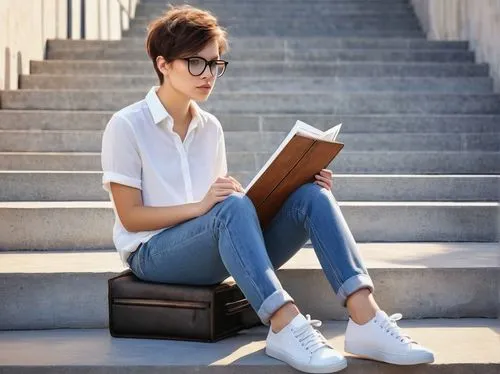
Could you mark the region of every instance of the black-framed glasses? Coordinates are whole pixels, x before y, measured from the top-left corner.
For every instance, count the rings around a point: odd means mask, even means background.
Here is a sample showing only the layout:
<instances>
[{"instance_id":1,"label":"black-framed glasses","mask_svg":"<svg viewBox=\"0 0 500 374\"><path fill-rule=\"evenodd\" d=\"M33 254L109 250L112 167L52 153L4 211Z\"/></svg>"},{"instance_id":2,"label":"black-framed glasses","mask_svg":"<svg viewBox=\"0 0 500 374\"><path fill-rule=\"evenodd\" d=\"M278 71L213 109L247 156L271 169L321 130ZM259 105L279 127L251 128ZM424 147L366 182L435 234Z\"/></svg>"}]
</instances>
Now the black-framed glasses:
<instances>
[{"instance_id":1,"label":"black-framed glasses","mask_svg":"<svg viewBox=\"0 0 500 374\"><path fill-rule=\"evenodd\" d=\"M218 59L209 61L201 57L189 57L181 59L188 62L188 69L191 75L198 76L202 75L208 65L213 77L221 77L226 70L228 63L227 61Z\"/></svg>"}]
</instances>

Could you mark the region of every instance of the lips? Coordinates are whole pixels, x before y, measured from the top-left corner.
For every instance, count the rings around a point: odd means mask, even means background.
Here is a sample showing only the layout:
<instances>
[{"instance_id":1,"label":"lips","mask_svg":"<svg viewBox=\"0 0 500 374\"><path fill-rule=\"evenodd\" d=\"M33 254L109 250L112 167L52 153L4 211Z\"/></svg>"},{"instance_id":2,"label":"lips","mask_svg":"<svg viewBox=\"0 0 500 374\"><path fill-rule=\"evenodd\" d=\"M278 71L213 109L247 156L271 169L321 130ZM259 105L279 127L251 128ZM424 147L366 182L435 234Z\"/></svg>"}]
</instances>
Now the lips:
<instances>
[{"instance_id":1,"label":"lips","mask_svg":"<svg viewBox=\"0 0 500 374\"><path fill-rule=\"evenodd\" d=\"M203 88L210 89L211 87L212 86L204 85L206 86L201 86L198 88Z\"/></svg>"}]
</instances>

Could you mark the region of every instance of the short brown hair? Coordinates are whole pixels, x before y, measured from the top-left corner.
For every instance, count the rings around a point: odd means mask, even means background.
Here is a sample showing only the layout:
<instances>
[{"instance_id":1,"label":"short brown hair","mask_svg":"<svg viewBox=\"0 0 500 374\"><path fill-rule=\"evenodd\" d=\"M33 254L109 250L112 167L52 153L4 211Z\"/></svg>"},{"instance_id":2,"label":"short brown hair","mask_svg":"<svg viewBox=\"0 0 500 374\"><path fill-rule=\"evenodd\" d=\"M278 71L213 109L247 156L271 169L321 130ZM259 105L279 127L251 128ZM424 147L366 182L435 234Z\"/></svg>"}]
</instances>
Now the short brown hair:
<instances>
[{"instance_id":1,"label":"short brown hair","mask_svg":"<svg viewBox=\"0 0 500 374\"><path fill-rule=\"evenodd\" d=\"M216 17L208 11L202 10L189 5L181 5L177 6L169 5L169 9L160 17L152 21L148 26L148 32L146 40L146 45L147 53L153 62L154 68L162 85L164 79L163 75L156 65L156 57L163 56L167 62L180 58L187 57L202 50L207 44L214 40L218 42L219 54L225 53L228 49L227 33L225 29L219 25Z\"/></svg>"}]
</instances>

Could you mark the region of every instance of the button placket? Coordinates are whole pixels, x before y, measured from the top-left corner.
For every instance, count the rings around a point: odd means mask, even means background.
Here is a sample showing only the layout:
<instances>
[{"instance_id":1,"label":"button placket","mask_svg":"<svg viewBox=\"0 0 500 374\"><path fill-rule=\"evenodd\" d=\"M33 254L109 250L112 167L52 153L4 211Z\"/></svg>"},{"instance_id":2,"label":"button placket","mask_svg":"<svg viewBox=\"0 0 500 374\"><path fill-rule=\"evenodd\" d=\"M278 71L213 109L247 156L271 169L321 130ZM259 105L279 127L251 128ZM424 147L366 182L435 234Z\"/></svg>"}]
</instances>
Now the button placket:
<instances>
[{"instance_id":1,"label":"button placket","mask_svg":"<svg viewBox=\"0 0 500 374\"><path fill-rule=\"evenodd\" d=\"M182 172L185 186L186 190L186 196L189 201L193 201L192 183L190 175L189 163L188 162L186 149L182 143L179 136L175 137L176 146L180 154Z\"/></svg>"}]
</instances>

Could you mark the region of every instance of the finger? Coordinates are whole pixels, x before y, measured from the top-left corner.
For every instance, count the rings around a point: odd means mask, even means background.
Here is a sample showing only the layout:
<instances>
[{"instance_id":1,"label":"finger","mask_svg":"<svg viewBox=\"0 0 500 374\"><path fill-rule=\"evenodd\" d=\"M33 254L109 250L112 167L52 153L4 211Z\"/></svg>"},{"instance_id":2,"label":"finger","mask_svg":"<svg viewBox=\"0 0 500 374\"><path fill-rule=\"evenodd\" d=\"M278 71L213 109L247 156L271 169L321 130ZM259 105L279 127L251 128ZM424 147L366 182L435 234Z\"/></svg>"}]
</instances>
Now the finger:
<instances>
[{"instance_id":1,"label":"finger","mask_svg":"<svg viewBox=\"0 0 500 374\"><path fill-rule=\"evenodd\" d=\"M235 191L231 188L229 189L218 189L215 191L214 192L216 197L224 196L229 195Z\"/></svg>"},{"instance_id":2,"label":"finger","mask_svg":"<svg viewBox=\"0 0 500 374\"><path fill-rule=\"evenodd\" d=\"M237 180L233 178L231 179L233 179L235 183L237 183L238 186L242 189L243 189L243 187L241 183Z\"/></svg>"},{"instance_id":3,"label":"finger","mask_svg":"<svg viewBox=\"0 0 500 374\"><path fill-rule=\"evenodd\" d=\"M319 181L317 181L313 182L321 187L326 188L324 184L323 183Z\"/></svg>"},{"instance_id":4,"label":"finger","mask_svg":"<svg viewBox=\"0 0 500 374\"><path fill-rule=\"evenodd\" d=\"M221 182L217 182L213 184L214 186L223 187L230 187L234 185L233 182L229 181L219 181Z\"/></svg>"},{"instance_id":5,"label":"finger","mask_svg":"<svg viewBox=\"0 0 500 374\"><path fill-rule=\"evenodd\" d=\"M330 190L331 190L330 186L329 185L324 183L320 181L316 181L315 183L316 183L322 187L327 189Z\"/></svg>"},{"instance_id":6,"label":"finger","mask_svg":"<svg viewBox=\"0 0 500 374\"><path fill-rule=\"evenodd\" d=\"M333 178L329 177L324 177L320 175L319 174L316 178L317 180L321 180L330 185L330 186L333 185Z\"/></svg>"},{"instance_id":7,"label":"finger","mask_svg":"<svg viewBox=\"0 0 500 374\"><path fill-rule=\"evenodd\" d=\"M333 173L331 170L327 169L322 169L320 173L321 174L326 176L330 176L334 174Z\"/></svg>"},{"instance_id":8,"label":"finger","mask_svg":"<svg viewBox=\"0 0 500 374\"><path fill-rule=\"evenodd\" d=\"M331 179L320 175L317 175L315 176L317 180L321 180L322 181L327 182Z\"/></svg>"},{"instance_id":9,"label":"finger","mask_svg":"<svg viewBox=\"0 0 500 374\"><path fill-rule=\"evenodd\" d=\"M227 190L234 190L234 185L230 183L227 183L223 184L217 184L213 186L214 190L220 190L218 189Z\"/></svg>"},{"instance_id":10,"label":"finger","mask_svg":"<svg viewBox=\"0 0 500 374\"><path fill-rule=\"evenodd\" d=\"M240 182L239 182L234 178L230 176L228 177L235 183L238 188L237 189L238 191L242 191L243 189L243 188Z\"/></svg>"},{"instance_id":11,"label":"finger","mask_svg":"<svg viewBox=\"0 0 500 374\"><path fill-rule=\"evenodd\" d=\"M229 181L232 179L228 176L222 176L218 177L217 181Z\"/></svg>"}]
</instances>

